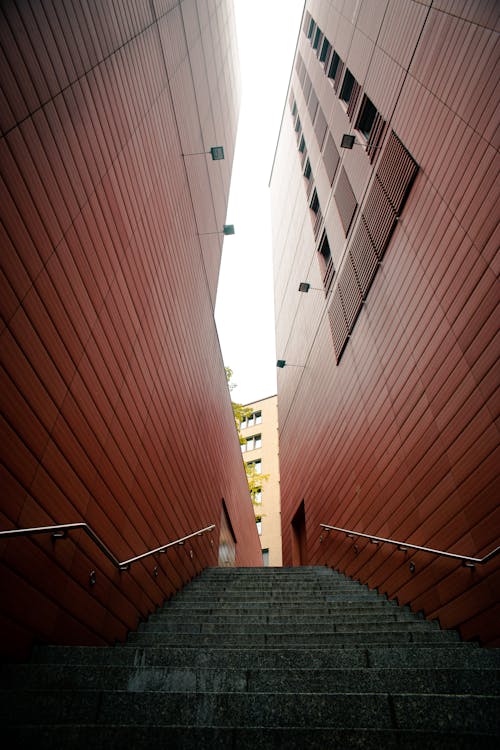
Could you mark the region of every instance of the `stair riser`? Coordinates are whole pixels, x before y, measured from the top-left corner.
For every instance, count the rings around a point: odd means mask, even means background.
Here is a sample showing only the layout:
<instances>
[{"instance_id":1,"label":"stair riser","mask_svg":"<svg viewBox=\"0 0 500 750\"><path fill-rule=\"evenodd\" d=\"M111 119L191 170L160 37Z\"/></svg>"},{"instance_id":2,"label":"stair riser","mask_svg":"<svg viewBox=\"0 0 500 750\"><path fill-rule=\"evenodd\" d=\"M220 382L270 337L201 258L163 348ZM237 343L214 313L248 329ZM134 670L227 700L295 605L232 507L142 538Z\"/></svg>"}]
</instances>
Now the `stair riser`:
<instances>
[{"instance_id":1,"label":"stair riser","mask_svg":"<svg viewBox=\"0 0 500 750\"><path fill-rule=\"evenodd\" d=\"M175 693L79 692L53 692L33 693L30 703L23 700L13 691L4 695L0 708L2 724L7 721L24 724L44 723L49 714L57 724L88 723L132 725L143 723L183 726L243 727L247 726L278 727L296 726L305 727L360 728L360 721L365 728L390 729L456 731L481 731L499 732L500 700L488 697L464 696L423 696L411 694L391 696L384 694L359 693L341 694L251 694L225 693L221 694L201 693L194 702L191 695Z\"/></svg>"},{"instance_id":2,"label":"stair riser","mask_svg":"<svg viewBox=\"0 0 500 750\"><path fill-rule=\"evenodd\" d=\"M415 693L446 694L458 693L496 695L500 694L500 687L495 670L354 669L238 669L216 668L194 669L170 667L126 667L94 666L69 669L65 666L49 665L40 665L34 670L23 665L5 676L4 684L8 689L51 690L113 690L137 692L151 691L176 692L310 693L362 693L406 692L410 689Z\"/></svg>"},{"instance_id":3,"label":"stair riser","mask_svg":"<svg viewBox=\"0 0 500 750\"><path fill-rule=\"evenodd\" d=\"M498 750L498 738L482 734L478 736L470 735L461 736L450 732L443 734L430 731L402 732L397 730L314 728L245 728L241 729L204 727L197 728L140 725L134 726L68 726L64 727L65 747L75 750L108 750L112 748L140 750L150 750L154 748L168 748L174 750L191 750L198 748L205 750L326 750L333 748L349 750L423 750ZM60 738L53 727L47 725L3 730L2 735L9 747L43 750L61 750Z\"/></svg>"},{"instance_id":4,"label":"stair riser","mask_svg":"<svg viewBox=\"0 0 500 750\"><path fill-rule=\"evenodd\" d=\"M426 622L402 621L380 622L356 620L351 622L338 623L328 619L322 622L314 622L295 621L290 618L285 624L263 623L257 624L250 622L240 621L240 624L214 623L186 623L158 622L148 623L138 631L142 633L219 634L227 633L230 628L231 634L252 635L257 630L268 635L281 634L288 631L307 639L308 634L329 632L336 633L351 633L354 629L357 633L368 632L385 632L389 630L393 632L426 632L439 630L437 623Z\"/></svg>"},{"instance_id":5,"label":"stair riser","mask_svg":"<svg viewBox=\"0 0 500 750\"><path fill-rule=\"evenodd\" d=\"M176 616L154 615L149 617L148 621L139 625L141 631L152 627L172 625L177 628L187 623L192 624L196 623L214 625L236 626L246 624L250 626L268 626L279 627L295 626L308 628L312 622L317 625L340 624L346 624L355 625L362 622L373 622L373 613L360 614L353 616L337 614L333 615L315 614L308 618L304 615L300 616L293 614L286 616L263 615L256 617L233 615L208 614L204 616L192 613L185 616ZM415 625L415 620L405 613L384 614L377 615L377 623L411 622ZM437 622L433 627L438 628Z\"/></svg>"},{"instance_id":6,"label":"stair riser","mask_svg":"<svg viewBox=\"0 0 500 750\"><path fill-rule=\"evenodd\" d=\"M320 669L329 668L399 668L403 665L408 668L439 668L500 669L500 654L496 651L481 649L472 645L456 643L443 646L436 644L413 644L365 647L361 645L318 648L313 647L307 650L288 648L260 650L242 647L241 640L236 648L215 648L211 650L191 648L169 647L104 648L80 647L39 647L33 654L35 664L54 663L66 664L70 668L75 665L160 666L178 666L211 668L228 667L245 669L300 668Z\"/></svg>"},{"instance_id":7,"label":"stair riser","mask_svg":"<svg viewBox=\"0 0 500 750\"><path fill-rule=\"evenodd\" d=\"M314 633L302 635L294 633L281 633L268 635L264 633L237 634L233 633L207 634L168 634L144 632L138 633L131 633L125 646L146 645L187 645L193 647L213 647L226 648L240 645L243 638L246 647L277 647L281 645L300 646L305 649L315 645L332 646L344 644L362 644L378 643L392 645L417 642L424 643L436 642L442 644L456 640L456 635L439 631L419 632L415 631L411 632L387 631L377 632L342 632Z\"/></svg>"}]
</instances>

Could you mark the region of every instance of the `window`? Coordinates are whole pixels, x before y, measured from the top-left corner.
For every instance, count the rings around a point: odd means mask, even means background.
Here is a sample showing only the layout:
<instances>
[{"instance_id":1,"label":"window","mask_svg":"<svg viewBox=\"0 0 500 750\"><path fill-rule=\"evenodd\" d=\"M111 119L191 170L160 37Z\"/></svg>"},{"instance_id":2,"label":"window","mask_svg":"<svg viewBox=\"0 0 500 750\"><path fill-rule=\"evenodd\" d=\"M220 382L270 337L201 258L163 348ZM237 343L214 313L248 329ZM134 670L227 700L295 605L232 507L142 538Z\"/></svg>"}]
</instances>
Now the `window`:
<instances>
[{"instance_id":1,"label":"window","mask_svg":"<svg viewBox=\"0 0 500 750\"><path fill-rule=\"evenodd\" d=\"M312 171L309 159L307 159L306 164L304 170L304 176L308 181L311 177Z\"/></svg>"},{"instance_id":2,"label":"window","mask_svg":"<svg viewBox=\"0 0 500 750\"><path fill-rule=\"evenodd\" d=\"M316 216L317 215L320 207L316 189L315 188L310 204L310 208L313 212Z\"/></svg>"},{"instance_id":3,"label":"window","mask_svg":"<svg viewBox=\"0 0 500 750\"><path fill-rule=\"evenodd\" d=\"M295 101L293 102L292 113L292 117L295 117L297 113L297 106Z\"/></svg>"},{"instance_id":4,"label":"window","mask_svg":"<svg viewBox=\"0 0 500 750\"><path fill-rule=\"evenodd\" d=\"M242 452L253 450L261 447L262 443L261 434L257 435L254 435L245 439L245 442L241 446Z\"/></svg>"},{"instance_id":5,"label":"window","mask_svg":"<svg viewBox=\"0 0 500 750\"><path fill-rule=\"evenodd\" d=\"M262 520L261 516L257 516L256 519L256 523L257 529L259 536L262 534Z\"/></svg>"},{"instance_id":6,"label":"window","mask_svg":"<svg viewBox=\"0 0 500 750\"><path fill-rule=\"evenodd\" d=\"M339 96L339 98L346 103L349 103L355 82L355 79L351 72L347 68L346 70Z\"/></svg>"},{"instance_id":7,"label":"window","mask_svg":"<svg viewBox=\"0 0 500 750\"><path fill-rule=\"evenodd\" d=\"M318 248L318 252L320 253L324 260L327 265L331 258L331 252L328 240L326 233L324 233L322 240Z\"/></svg>"},{"instance_id":8,"label":"window","mask_svg":"<svg viewBox=\"0 0 500 750\"><path fill-rule=\"evenodd\" d=\"M262 472L262 460L260 459L256 459L258 460L246 462L247 467L250 469L253 467L256 474L261 474Z\"/></svg>"},{"instance_id":9,"label":"window","mask_svg":"<svg viewBox=\"0 0 500 750\"><path fill-rule=\"evenodd\" d=\"M295 123L295 130L298 134L300 132L301 128L301 124L299 116L297 115Z\"/></svg>"},{"instance_id":10,"label":"window","mask_svg":"<svg viewBox=\"0 0 500 750\"><path fill-rule=\"evenodd\" d=\"M314 33L315 28L316 26L315 21L311 18L309 26L307 33L307 38L311 39Z\"/></svg>"},{"instance_id":11,"label":"window","mask_svg":"<svg viewBox=\"0 0 500 750\"><path fill-rule=\"evenodd\" d=\"M298 149L300 153L304 153L305 149L305 140L303 135L300 140Z\"/></svg>"},{"instance_id":12,"label":"window","mask_svg":"<svg viewBox=\"0 0 500 750\"><path fill-rule=\"evenodd\" d=\"M377 110L369 98L365 94L361 107L357 122L355 128L360 131L367 141L369 140L372 132L375 120L377 114Z\"/></svg>"},{"instance_id":13,"label":"window","mask_svg":"<svg viewBox=\"0 0 500 750\"><path fill-rule=\"evenodd\" d=\"M324 62L327 59L331 46L327 38L325 37L322 44L321 51L319 57L320 62Z\"/></svg>"},{"instance_id":14,"label":"window","mask_svg":"<svg viewBox=\"0 0 500 750\"><path fill-rule=\"evenodd\" d=\"M328 72L328 78L335 79L341 60L338 54L334 52L331 59L330 66Z\"/></svg>"},{"instance_id":15,"label":"window","mask_svg":"<svg viewBox=\"0 0 500 750\"><path fill-rule=\"evenodd\" d=\"M262 558L264 568L269 566L269 548L263 548L262 551Z\"/></svg>"},{"instance_id":16,"label":"window","mask_svg":"<svg viewBox=\"0 0 500 750\"><path fill-rule=\"evenodd\" d=\"M262 502L262 489L258 489L253 491L252 496L253 501L257 504L261 504Z\"/></svg>"},{"instance_id":17,"label":"window","mask_svg":"<svg viewBox=\"0 0 500 750\"><path fill-rule=\"evenodd\" d=\"M240 425L240 429L245 429L262 423L262 413L260 410L251 413L246 417L243 418Z\"/></svg>"},{"instance_id":18,"label":"window","mask_svg":"<svg viewBox=\"0 0 500 750\"><path fill-rule=\"evenodd\" d=\"M322 35L321 29L317 26L316 31L314 37L313 44L312 42L313 49L317 50L319 46L321 41Z\"/></svg>"}]
</instances>

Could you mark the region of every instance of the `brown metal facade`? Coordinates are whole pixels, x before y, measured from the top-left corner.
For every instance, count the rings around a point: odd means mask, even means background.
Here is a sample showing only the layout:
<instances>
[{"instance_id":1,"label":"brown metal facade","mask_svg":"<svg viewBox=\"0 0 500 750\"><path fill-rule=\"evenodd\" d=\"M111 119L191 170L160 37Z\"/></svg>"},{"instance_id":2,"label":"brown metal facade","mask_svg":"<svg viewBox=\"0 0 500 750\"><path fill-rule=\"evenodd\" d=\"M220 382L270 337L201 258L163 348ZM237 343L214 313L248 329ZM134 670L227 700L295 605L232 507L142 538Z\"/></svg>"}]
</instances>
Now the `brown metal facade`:
<instances>
[{"instance_id":1,"label":"brown metal facade","mask_svg":"<svg viewBox=\"0 0 500 750\"><path fill-rule=\"evenodd\" d=\"M321 538L321 523L479 557L498 545L500 522L498 468L498 304L499 134L500 14L497 2L448 2L307 0L271 177L277 356L297 365L278 370L282 529L285 565L298 562L297 548L308 564L329 564L450 627L459 627L464 637L500 646L498 592L500 588L499 559L475 570L419 552L414 554L333 533ZM350 149L340 147L344 134L355 137ZM318 111L327 119L327 134L317 125ZM301 281L312 285L307 295L297 291Z\"/></svg>"},{"instance_id":2,"label":"brown metal facade","mask_svg":"<svg viewBox=\"0 0 500 750\"><path fill-rule=\"evenodd\" d=\"M128 630L206 565L216 565L223 497L236 539L236 564L260 564L260 550L213 315L224 225L239 106L239 78L232 2L219 0L27 3L7 0L0 7L1 93L0 116L1 348L2 454L1 529L87 521L120 561L214 523L216 531L119 573L81 531L56 542L50 536L1 540L0 554L2 648L13 653L25 651L33 640L97 645L124 638ZM207 151L215 145L223 145L226 159L213 161Z\"/></svg>"}]
</instances>

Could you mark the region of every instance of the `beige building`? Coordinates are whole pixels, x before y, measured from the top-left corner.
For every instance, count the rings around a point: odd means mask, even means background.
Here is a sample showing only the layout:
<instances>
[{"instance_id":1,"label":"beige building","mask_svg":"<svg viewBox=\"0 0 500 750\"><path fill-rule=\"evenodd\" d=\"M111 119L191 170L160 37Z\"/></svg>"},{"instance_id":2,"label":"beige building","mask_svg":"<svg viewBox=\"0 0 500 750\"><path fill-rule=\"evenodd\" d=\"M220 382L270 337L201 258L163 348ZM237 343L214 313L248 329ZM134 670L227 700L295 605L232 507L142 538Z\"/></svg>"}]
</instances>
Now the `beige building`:
<instances>
[{"instance_id":1,"label":"beige building","mask_svg":"<svg viewBox=\"0 0 500 750\"><path fill-rule=\"evenodd\" d=\"M245 441L241 447L244 461L248 464L254 463L256 472L268 477L262 483L262 489L256 492L254 498L254 506L256 521L261 543L264 566L282 566L280 495L278 438L278 422L277 395L265 399L244 405L253 412L241 423L241 434Z\"/></svg>"}]
</instances>

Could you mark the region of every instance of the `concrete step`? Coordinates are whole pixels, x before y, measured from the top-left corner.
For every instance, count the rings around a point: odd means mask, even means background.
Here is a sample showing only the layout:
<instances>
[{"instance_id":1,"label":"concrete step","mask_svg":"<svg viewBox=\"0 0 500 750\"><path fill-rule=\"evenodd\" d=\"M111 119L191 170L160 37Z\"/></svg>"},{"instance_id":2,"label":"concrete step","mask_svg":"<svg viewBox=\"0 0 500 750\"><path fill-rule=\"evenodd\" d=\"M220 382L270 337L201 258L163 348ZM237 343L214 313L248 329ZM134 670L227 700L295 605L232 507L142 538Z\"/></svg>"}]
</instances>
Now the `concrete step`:
<instances>
[{"instance_id":1,"label":"concrete step","mask_svg":"<svg viewBox=\"0 0 500 750\"><path fill-rule=\"evenodd\" d=\"M413 668L288 668L278 669L205 667L207 668L91 665L70 669L64 664L40 664L35 666L23 664L5 666L2 676L2 688L12 690L114 690L136 692L152 691L175 692L314 693L330 692L343 693L384 693L405 692L410 688L414 694L451 694L500 695L500 687L497 671L493 669Z\"/></svg>"},{"instance_id":2,"label":"concrete step","mask_svg":"<svg viewBox=\"0 0 500 750\"><path fill-rule=\"evenodd\" d=\"M336 632L332 631L307 633L303 634L292 632L285 633L281 632L272 634L265 632L244 634L244 639L246 647L275 648L281 646L293 646L305 649L319 645L326 646L379 643L383 644L420 643L444 643L458 641L457 633L451 631L425 630L421 632L415 629L411 631L384 628L380 630ZM140 632L130 633L127 641L123 646L150 645L178 646L183 645L199 648L231 648L241 644L243 634L231 632L201 634Z\"/></svg>"},{"instance_id":3,"label":"concrete step","mask_svg":"<svg viewBox=\"0 0 500 750\"><path fill-rule=\"evenodd\" d=\"M194 701L192 693L105 691L12 691L3 691L0 703L1 726L43 724L50 717L55 725L83 723L132 726L147 723L176 726L191 727L292 727L350 729L366 728L450 732L480 732L494 735L500 732L500 699L492 696L396 694L374 693L255 693L250 695L242 693L197 693Z\"/></svg>"},{"instance_id":4,"label":"concrete step","mask_svg":"<svg viewBox=\"0 0 500 750\"><path fill-rule=\"evenodd\" d=\"M107 750L113 749L148 750L155 748L166 748L174 750L257 750L330 750L337 748L348 750L420 750L424 747L429 750L497 750L498 738L490 734L478 733L457 733L453 732L388 730L355 728L343 729L334 728L300 727L277 728L256 726L249 728L211 727L174 727L161 725L141 724L136 726L112 725L64 725L64 746L58 733L52 725L45 725L2 728L2 737L9 747L43 750L59 750L63 747L75 750Z\"/></svg>"},{"instance_id":5,"label":"concrete step","mask_svg":"<svg viewBox=\"0 0 500 750\"><path fill-rule=\"evenodd\" d=\"M238 646L233 648L221 648L216 646L210 650L176 646L169 647L157 646L143 647L139 646L93 647L39 646L33 650L32 664L60 664L70 667L82 665L147 666L159 666L219 668L226 667L246 669L307 668L315 669L338 668L408 668L489 669L500 669L500 654L498 650L481 649L475 644L455 642L443 643L422 643L378 645L353 644L345 646L310 647L306 649L290 647L259 649L243 647L240 639Z\"/></svg>"},{"instance_id":6,"label":"concrete step","mask_svg":"<svg viewBox=\"0 0 500 750\"><path fill-rule=\"evenodd\" d=\"M141 633L217 634L222 634L230 632L234 635L252 635L257 631L270 636L290 632L307 640L308 634L336 633L351 633L354 629L357 633L368 632L418 632L439 631L439 625L435 622L413 619L397 621L393 619L389 621L355 619L347 622L337 622L329 618L324 618L319 622L315 620L308 622L294 618L287 618L285 622L276 623L272 622L257 624L240 617L238 622L173 622L169 620L147 622L137 632Z\"/></svg>"},{"instance_id":7,"label":"concrete step","mask_svg":"<svg viewBox=\"0 0 500 750\"><path fill-rule=\"evenodd\" d=\"M154 614L169 616L174 613L180 615L192 613L226 613L243 615L260 614L322 614L333 614L338 613L355 614L369 612L410 612L407 607L398 607L395 603L383 600L364 601L324 602L317 600L310 607L297 603L293 603L277 607L272 604L260 602L244 603L236 607L232 604L215 604L213 600L203 603L172 600L166 604Z\"/></svg>"},{"instance_id":8,"label":"concrete step","mask_svg":"<svg viewBox=\"0 0 500 750\"><path fill-rule=\"evenodd\" d=\"M151 615L139 627L139 631L155 623L193 623L197 622L224 623L228 625L237 625L245 622L254 625L272 624L276 625L293 623L299 625L303 622L306 626L313 618L315 623L348 623L353 624L376 618L376 622L422 622L423 618L405 610L393 609L365 610L358 608L353 613L338 609L332 610L318 608L308 613L303 609L299 611L291 610L274 614L275 610L261 610L257 613L250 609L241 614L239 610L227 610L223 615L219 609L212 609L204 611L185 609L181 614L172 609Z\"/></svg>"}]
</instances>

